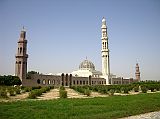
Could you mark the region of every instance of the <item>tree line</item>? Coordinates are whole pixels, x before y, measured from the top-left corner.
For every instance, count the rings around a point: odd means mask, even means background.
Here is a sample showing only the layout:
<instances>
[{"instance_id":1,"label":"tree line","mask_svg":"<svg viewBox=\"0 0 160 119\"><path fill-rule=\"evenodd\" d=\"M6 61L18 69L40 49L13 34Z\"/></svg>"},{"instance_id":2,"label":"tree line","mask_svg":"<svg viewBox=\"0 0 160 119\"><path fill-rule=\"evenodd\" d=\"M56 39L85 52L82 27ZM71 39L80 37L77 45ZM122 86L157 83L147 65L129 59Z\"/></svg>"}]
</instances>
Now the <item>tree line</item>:
<instances>
[{"instance_id":1,"label":"tree line","mask_svg":"<svg viewBox=\"0 0 160 119\"><path fill-rule=\"evenodd\" d=\"M7 76L3 75L5 76L0 76L0 85L10 86L17 85L21 85L22 83L20 79L18 78L20 77L15 76L13 76L9 75Z\"/></svg>"}]
</instances>

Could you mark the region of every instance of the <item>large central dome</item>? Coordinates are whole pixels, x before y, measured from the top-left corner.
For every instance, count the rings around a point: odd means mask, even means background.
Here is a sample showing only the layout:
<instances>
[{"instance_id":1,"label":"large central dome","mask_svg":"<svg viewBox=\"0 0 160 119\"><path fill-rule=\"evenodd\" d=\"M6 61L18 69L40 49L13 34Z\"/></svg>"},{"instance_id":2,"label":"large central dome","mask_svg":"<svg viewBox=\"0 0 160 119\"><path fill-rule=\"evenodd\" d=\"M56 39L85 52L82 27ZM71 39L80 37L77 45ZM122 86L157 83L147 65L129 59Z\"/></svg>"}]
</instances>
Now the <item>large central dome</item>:
<instances>
[{"instance_id":1,"label":"large central dome","mask_svg":"<svg viewBox=\"0 0 160 119\"><path fill-rule=\"evenodd\" d=\"M81 70L95 70L95 68L94 64L90 61L86 59L85 61L84 59L84 61L80 63L79 68Z\"/></svg>"}]
</instances>

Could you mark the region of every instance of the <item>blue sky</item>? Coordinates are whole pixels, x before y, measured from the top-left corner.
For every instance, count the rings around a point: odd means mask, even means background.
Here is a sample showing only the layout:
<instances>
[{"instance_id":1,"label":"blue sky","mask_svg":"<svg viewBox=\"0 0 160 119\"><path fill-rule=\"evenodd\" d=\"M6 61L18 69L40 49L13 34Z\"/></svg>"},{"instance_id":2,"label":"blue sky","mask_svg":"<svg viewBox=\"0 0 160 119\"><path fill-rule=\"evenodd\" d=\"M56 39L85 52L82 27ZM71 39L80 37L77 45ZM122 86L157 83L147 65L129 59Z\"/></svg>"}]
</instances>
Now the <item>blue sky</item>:
<instances>
[{"instance_id":1,"label":"blue sky","mask_svg":"<svg viewBox=\"0 0 160 119\"><path fill-rule=\"evenodd\" d=\"M160 0L85 0L13 0L0 0L0 75L14 74L15 57L20 31L24 25L27 32L28 48L28 52L29 56L28 61L28 70L35 70L44 73L72 72L74 70L78 69L79 64L84 60L86 56L95 64L97 70L101 70L101 23L102 17L106 17L107 22L110 54L111 72L117 76L130 77L134 77L135 69L135 65L138 60L140 66L141 76L143 80L160 80L160 75L159 71L160 65Z\"/></svg>"}]
</instances>

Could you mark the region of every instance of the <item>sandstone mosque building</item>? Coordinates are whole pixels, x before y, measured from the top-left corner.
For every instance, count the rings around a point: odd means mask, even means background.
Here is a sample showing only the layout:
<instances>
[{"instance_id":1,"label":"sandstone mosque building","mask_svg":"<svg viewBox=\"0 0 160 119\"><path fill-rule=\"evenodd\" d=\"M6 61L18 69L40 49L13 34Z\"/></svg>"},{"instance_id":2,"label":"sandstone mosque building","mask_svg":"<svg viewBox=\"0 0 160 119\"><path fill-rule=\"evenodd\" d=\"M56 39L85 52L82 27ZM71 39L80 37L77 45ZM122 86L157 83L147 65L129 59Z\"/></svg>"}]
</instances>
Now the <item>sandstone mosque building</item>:
<instances>
[{"instance_id":1,"label":"sandstone mosque building","mask_svg":"<svg viewBox=\"0 0 160 119\"><path fill-rule=\"evenodd\" d=\"M101 39L102 43L101 56L102 54L102 73L101 71L97 71L94 64L86 58L83 62L80 63L79 68L79 69L69 74L65 74L63 73L60 75L53 75L35 74L31 74L29 78L27 78L27 60L28 56L27 51L27 47L26 32L23 27L23 29L20 34L20 37L18 42L18 46L17 53L15 57L16 58L15 67L15 75L19 77L21 79L23 87L24 86L57 86L55 87L62 86L82 85L103 85L122 84L131 84L129 83L140 81L140 73L138 63L136 64L136 68L135 79L131 78L127 79L121 78L123 77L118 77L118 78L114 75L110 73L110 66L108 42L107 27L105 18L102 19L102 24L101 29L102 35Z\"/></svg>"}]
</instances>

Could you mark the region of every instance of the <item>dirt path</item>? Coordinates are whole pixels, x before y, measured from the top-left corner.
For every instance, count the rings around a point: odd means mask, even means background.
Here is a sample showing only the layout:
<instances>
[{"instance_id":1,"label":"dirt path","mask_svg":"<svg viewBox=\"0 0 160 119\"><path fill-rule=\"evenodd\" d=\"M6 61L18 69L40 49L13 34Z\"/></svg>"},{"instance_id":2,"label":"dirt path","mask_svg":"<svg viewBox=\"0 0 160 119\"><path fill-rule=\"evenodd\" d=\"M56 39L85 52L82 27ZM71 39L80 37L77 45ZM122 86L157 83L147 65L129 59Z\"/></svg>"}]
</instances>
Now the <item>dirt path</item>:
<instances>
[{"instance_id":1,"label":"dirt path","mask_svg":"<svg viewBox=\"0 0 160 119\"><path fill-rule=\"evenodd\" d=\"M134 116L133 116L122 118L119 119L160 119L160 111L156 111L158 112L152 112L138 115Z\"/></svg>"},{"instance_id":2,"label":"dirt path","mask_svg":"<svg viewBox=\"0 0 160 119\"><path fill-rule=\"evenodd\" d=\"M101 94L97 92L91 92L91 95L89 96L94 97L108 97L108 95L106 94Z\"/></svg>"},{"instance_id":3,"label":"dirt path","mask_svg":"<svg viewBox=\"0 0 160 119\"><path fill-rule=\"evenodd\" d=\"M10 96L8 97L12 100L22 100L27 98L29 94L28 92L20 94L19 94L15 96Z\"/></svg>"},{"instance_id":4,"label":"dirt path","mask_svg":"<svg viewBox=\"0 0 160 119\"><path fill-rule=\"evenodd\" d=\"M79 92L76 91L70 88L65 88L66 92L67 90L67 95L68 97L66 98L87 98L87 96L79 93Z\"/></svg>"},{"instance_id":5,"label":"dirt path","mask_svg":"<svg viewBox=\"0 0 160 119\"><path fill-rule=\"evenodd\" d=\"M9 98L4 99L0 99L0 102L9 102L21 100L24 100L28 97L29 93L27 91L26 93L18 94L15 96L9 96Z\"/></svg>"},{"instance_id":6,"label":"dirt path","mask_svg":"<svg viewBox=\"0 0 160 119\"><path fill-rule=\"evenodd\" d=\"M43 94L39 97L37 97L37 100L44 100L57 99L59 98L59 89L52 89L48 92Z\"/></svg>"}]
</instances>

